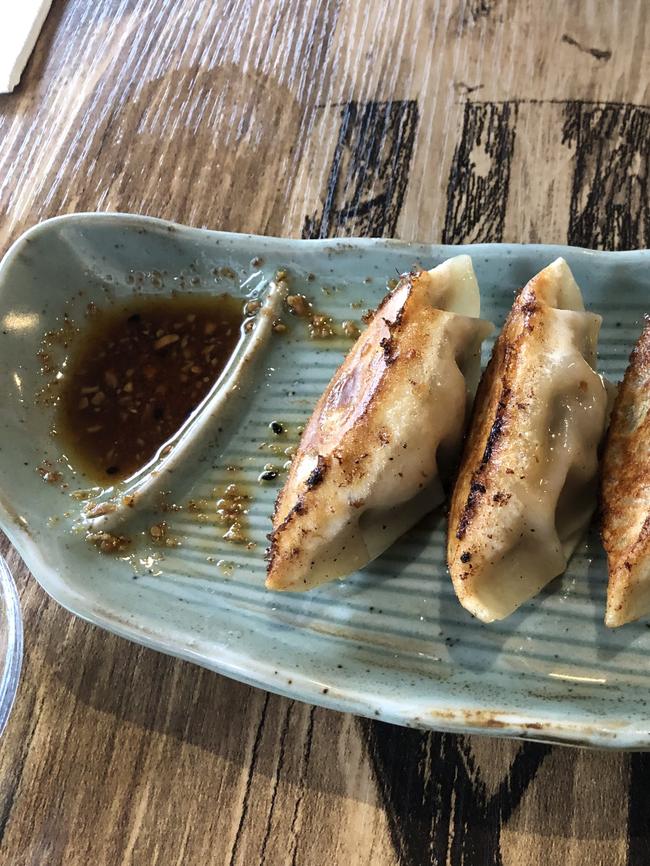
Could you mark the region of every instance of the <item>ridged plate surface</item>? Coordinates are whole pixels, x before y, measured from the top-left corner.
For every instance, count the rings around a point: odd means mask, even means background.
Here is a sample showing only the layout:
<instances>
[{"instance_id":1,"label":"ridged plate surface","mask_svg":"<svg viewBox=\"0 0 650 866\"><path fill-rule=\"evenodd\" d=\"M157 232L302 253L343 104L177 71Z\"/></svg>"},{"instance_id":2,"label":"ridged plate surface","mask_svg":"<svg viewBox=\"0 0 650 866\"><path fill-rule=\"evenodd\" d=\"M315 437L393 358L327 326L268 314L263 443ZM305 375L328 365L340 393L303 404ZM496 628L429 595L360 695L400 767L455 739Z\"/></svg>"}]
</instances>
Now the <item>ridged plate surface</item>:
<instances>
[{"instance_id":1,"label":"ridged plate surface","mask_svg":"<svg viewBox=\"0 0 650 866\"><path fill-rule=\"evenodd\" d=\"M318 311L338 322L355 319L381 299L389 280L418 262L428 268L461 251L471 254L482 291L483 316L501 325L517 288L559 254L566 258L582 288L588 308L604 316L599 351L600 371L618 381L649 305L648 252L606 253L551 246L490 245L445 247L380 240L300 241L226 234L186 228L146 218L115 215L78 215L44 222L17 241L0 266L0 496L3 526L44 588L70 611L123 636L261 687L302 700L417 727L470 731L606 746L645 748L650 745L650 632L645 622L610 631L603 624L606 577L603 551L594 531L580 547L565 575L504 622L482 626L457 604L444 563L444 514L433 514L368 568L344 581L304 595L274 594L264 590L264 548L278 483L261 485L256 479L266 463L281 464L288 458L276 452L296 443L298 431L350 344L348 339L312 340L304 322L288 319L288 333L272 336L255 362L229 415L204 448L173 476L169 501L186 506L190 500L208 505L164 515L180 546L160 551L142 540L127 557L101 556L72 527L80 508L69 490L89 486L82 477L65 476L71 487L44 484L35 467L60 456L60 442L49 435L52 420L33 398L43 383L36 355L42 332L56 326L64 311L79 321L89 300L103 305L132 292L207 291L245 294L262 290L280 267L287 269L292 290L306 293ZM251 495L247 546L224 541L214 515L215 496L233 480ZM128 530L136 536L161 515L147 512L136 517ZM275 438L267 426L275 419L287 426L287 434Z\"/></svg>"}]
</instances>

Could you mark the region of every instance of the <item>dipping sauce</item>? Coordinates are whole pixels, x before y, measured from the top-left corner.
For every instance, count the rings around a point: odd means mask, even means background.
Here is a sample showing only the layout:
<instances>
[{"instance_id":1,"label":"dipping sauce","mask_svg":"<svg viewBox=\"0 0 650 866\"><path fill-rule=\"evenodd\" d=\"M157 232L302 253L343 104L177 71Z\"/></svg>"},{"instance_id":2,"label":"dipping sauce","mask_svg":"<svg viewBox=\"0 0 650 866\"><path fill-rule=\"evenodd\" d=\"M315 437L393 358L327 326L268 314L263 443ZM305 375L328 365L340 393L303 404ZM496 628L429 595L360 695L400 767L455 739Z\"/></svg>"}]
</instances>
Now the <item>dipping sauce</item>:
<instances>
[{"instance_id":1,"label":"dipping sauce","mask_svg":"<svg viewBox=\"0 0 650 866\"><path fill-rule=\"evenodd\" d=\"M141 296L122 301L109 308L95 310L77 341L62 380L57 425L73 460L88 475L104 483L125 478L147 463L177 431L206 395L226 365L240 337L243 317L242 302L229 296L185 295L181 297L167 298Z\"/></svg>"}]
</instances>

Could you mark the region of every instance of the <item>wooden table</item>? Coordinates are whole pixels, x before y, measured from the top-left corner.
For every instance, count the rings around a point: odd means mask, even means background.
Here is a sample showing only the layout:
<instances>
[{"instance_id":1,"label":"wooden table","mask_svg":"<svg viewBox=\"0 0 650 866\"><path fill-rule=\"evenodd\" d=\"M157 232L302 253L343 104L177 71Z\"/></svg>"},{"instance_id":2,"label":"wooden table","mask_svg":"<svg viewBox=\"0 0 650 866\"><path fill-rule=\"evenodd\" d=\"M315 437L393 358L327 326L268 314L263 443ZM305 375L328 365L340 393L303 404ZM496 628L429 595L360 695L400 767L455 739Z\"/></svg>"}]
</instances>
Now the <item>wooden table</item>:
<instances>
[{"instance_id":1,"label":"wooden table","mask_svg":"<svg viewBox=\"0 0 650 866\"><path fill-rule=\"evenodd\" d=\"M647 3L642 0L217 0L56 0L18 92L0 99L0 250L44 216L83 210L133 211L215 228L283 235L382 235L421 240L555 242L616 249L650 245L650 125ZM71 617L44 594L5 542L1 546L17 573L25 621L25 662L17 704L0 747L0 864L41 866L101 864L268 866L472 864L614 864L647 862L650 824L650 760L643 755L612 754L404 730L290 702L127 643Z\"/></svg>"}]
</instances>

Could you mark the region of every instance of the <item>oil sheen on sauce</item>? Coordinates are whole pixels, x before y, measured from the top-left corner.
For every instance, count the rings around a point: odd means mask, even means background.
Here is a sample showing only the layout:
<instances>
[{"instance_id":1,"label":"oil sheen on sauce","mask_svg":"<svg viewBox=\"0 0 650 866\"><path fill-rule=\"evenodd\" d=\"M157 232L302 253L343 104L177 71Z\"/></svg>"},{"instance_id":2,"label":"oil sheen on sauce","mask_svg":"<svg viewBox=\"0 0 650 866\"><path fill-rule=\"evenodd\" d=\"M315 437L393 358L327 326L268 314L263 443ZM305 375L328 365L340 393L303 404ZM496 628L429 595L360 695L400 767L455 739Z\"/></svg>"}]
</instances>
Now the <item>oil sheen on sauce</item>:
<instances>
[{"instance_id":1,"label":"oil sheen on sauce","mask_svg":"<svg viewBox=\"0 0 650 866\"><path fill-rule=\"evenodd\" d=\"M78 340L65 371L58 410L57 427L69 450L69 455L84 473L104 484L125 478L146 464L177 431L206 395L226 365L240 337L242 321L242 302L228 295L212 296L190 294L169 298L140 296L117 302L111 308L95 310Z\"/></svg>"}]
</instances>

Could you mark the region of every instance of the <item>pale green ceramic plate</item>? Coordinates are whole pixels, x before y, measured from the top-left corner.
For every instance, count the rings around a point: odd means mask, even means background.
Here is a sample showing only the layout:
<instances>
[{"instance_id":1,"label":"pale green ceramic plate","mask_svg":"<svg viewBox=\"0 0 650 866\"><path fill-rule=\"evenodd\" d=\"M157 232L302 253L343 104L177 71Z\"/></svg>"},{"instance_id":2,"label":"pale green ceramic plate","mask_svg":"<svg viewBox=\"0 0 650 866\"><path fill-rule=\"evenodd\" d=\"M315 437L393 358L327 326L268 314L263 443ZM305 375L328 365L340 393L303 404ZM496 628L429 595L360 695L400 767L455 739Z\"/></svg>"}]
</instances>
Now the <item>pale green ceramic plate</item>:
<instances>
[{"instance_id":1,"label":"pale green ceramic plate","mask_svg":"<svg viewBox=\"0 0 650 866\"><path fill-rule=\"evenodd\" d=\"M277 268L288 268L293 288L309 296L319 310L337 320L356 319L384 295L387 280L417 263L430 267L461 251L471 254L482 290L483 316L500 325L517 289L558 255L566 256L591 309L604 315L599 357L602 373L619 380L649 304L648 252L606 253L550 246L481 245L470 247L414 245L382 240L300 241L237 235L191 229L137 216L81 215L50 220L27 233L10 250L0 267L0 492L2 524L37 579L54 598L76 614L125 637L252 684L299 699L407 725L597 745L642 748L650 746L650 631L644 622L610 632L603 625L606 576L601 548L594 533L580 548L565 575L506 621L485 626L474 620L457 604L444 563L444 518L434 514L368 568L341 583L304 595L278 595L264 590L264 550L277 484L259 485L256 479L265 464L287 459L267 447L279 441L267 428L272 419L288 425L282 448L297 442L298 431L349 345L347 340L312 341L303 322L293 321L286 335L271 335L251 357L241 381L201 444L169 475L170 502L207 499L235 477L251 491L249 537L257 545L251 549L222 541L218 527L186 510L165 516L182 546L165 551L161 562L143 540L130 557L100 556L72 527L80 506L68 493L88 483L64 468L68 488L44 483L34 467L60 458L60 443L49 435L52 419L33 397L43 384L36 355L43 331L58 327L65 312L79 323L90 300L101 306L133 292L205 291L263 295ZM136 534L160 516L148 513L135 517L128 531Z\"/></svg>"}]
</instances>

